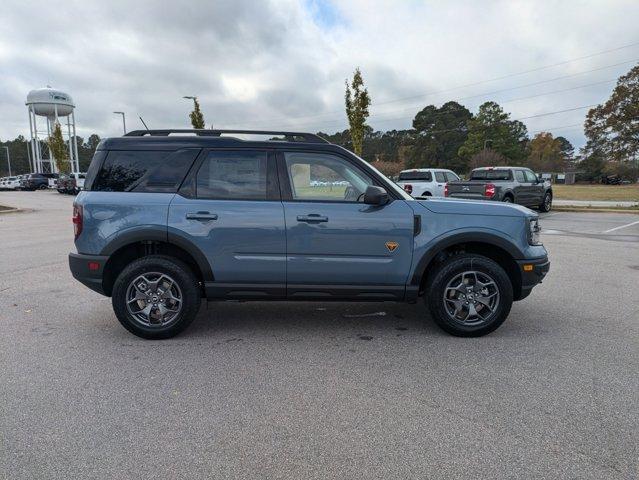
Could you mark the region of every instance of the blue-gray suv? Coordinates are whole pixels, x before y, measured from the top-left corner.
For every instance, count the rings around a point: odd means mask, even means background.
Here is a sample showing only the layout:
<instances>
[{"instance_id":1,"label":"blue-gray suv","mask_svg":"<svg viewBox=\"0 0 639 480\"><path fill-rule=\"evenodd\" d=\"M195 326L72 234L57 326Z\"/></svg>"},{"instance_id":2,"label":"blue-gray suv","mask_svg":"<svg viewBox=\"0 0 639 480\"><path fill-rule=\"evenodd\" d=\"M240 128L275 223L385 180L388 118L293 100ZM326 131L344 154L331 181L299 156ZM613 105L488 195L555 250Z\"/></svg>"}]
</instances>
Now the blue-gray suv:
<instances>
[{"instance_id":1,"label":"blue-gray suv","mask_svg":"<svg viewBox=\"0 0 639 480\"><path fill-rule=\"evenodd\" d=\"M538 214L524 207L502 203L429 198L417 201L361 158L310 133L212 130L144 130L101 141L86 176L85 187L74 203L73 219L77 252L68 256L73 277L95 291L111 297L115 314L124 327L140 337L153 339L173 337L187 327L195 317L202 300L238 300L390 301L416 303L422 296L435 322L445 331L458 336L480 336L495 330L508 316L513 301L524 299L549 271L549 260L539 237Z\"/></svg>"}]
</instances>

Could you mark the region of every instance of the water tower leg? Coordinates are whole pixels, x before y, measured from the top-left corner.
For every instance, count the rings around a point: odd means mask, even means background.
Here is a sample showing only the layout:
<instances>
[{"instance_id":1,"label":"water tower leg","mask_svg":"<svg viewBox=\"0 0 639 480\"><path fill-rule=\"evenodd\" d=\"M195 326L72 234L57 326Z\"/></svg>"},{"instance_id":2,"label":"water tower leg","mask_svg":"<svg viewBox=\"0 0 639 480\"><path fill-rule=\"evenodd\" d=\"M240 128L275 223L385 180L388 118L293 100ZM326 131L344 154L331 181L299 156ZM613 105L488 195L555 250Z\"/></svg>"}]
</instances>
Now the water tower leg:
<instances>
[{"instance_id":1,"label":"water tower leg","mask_svg":"<svg viewBox=\"0 0 639 480\"><path fill-rule=\"evenodd\" d=\"M76 171L80 173L79 158L77 144L76 129L76 125L75 120L74 113L72 110L71 117L72 121L73 141L73 146L75 155L76 163Z\"/></svg>"},{"instance_id":2,"label":"water tower leg","mask_svg":"<svg viewBox=\"0 0 639 480\"><path fill-rule=\"evenodd\" d=\"M68 140L67 144L68 144L69 157L70 167L71 172L76 172L75 167L75 162L74 153L72 147L70 120L70 116L67 116L67 122Z\"/></svg>"}]
</instances>

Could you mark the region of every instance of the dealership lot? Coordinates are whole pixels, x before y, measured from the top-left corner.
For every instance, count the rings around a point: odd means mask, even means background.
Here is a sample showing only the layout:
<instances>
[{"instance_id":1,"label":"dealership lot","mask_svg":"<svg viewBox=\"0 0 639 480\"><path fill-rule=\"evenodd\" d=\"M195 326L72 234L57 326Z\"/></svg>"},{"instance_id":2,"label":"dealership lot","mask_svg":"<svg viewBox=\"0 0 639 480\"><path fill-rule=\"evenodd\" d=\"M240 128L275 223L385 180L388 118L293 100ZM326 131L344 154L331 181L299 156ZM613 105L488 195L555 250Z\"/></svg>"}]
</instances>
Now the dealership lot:
<instances>
[{"instance_id":1,"label":"dealership lot","mask_svg":"<svg viewBox=\"0 0 639 480\"><path fill-rule=\"evenodd\" d=\"M179 337L161 342L144 341L126 332L116 320L109 301L72 280L65 255L72 249L71 197L45 192L0 192L0 203L30 209L0 217L0 478L153 478L397 478L636 478L639 454L639 251L639 216L629 214L561 213L542 215L542 227L552 263L549 277L525 300L515 304L509 320L491 336L474 339L452 338L423 319L423 305L314 303L213 303L203 306L195 323Z\"/></svg>"}]
</instances>

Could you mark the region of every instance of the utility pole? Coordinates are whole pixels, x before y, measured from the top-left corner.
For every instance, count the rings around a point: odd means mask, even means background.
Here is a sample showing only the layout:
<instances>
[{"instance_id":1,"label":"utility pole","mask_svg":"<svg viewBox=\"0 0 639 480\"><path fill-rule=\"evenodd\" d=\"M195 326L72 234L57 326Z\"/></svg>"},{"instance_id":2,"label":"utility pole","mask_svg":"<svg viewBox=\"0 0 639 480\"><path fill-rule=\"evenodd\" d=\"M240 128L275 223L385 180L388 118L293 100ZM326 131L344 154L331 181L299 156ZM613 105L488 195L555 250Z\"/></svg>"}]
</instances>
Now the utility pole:
<instances>
[{"instance_id":1,"label":"utility pole","mask_svg":"<svg viewBox=\"0 0 639 480\"><path fill-rule=\"evenodd\" d=\"M117 114L118 114L122 116L123 130L124 135L126 135L126 128L125 117L125 113L120 111L115 111L112 113Z\"/></svg>"},{"instance_id":2,"label":"utility pole","mask_svg":"<svg viewBox=\"0 0 639 480\"><path fill-rule=\"evenodd\" d=\"M11 168L10 157L9 149L7 146L3 146L6 151L8 167L8 175L11 176L12 176L11 172Z\"/></svg>"}]
</instances>

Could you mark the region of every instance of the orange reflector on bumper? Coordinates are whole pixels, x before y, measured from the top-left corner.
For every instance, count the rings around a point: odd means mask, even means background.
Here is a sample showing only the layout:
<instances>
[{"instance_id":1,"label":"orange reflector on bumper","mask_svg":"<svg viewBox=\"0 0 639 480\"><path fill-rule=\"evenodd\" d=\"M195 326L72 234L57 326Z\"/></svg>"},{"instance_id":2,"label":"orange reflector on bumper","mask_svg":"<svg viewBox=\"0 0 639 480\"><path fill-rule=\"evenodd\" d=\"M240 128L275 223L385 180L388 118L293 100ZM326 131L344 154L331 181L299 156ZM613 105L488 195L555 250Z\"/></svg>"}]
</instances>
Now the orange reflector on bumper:
<instances>
[{"instance_id":1,"label":"orange reflector on bumper","mask_svg":"<svg viewBox=\"0 0 639 480\"><path fill-rule=\"evenodd\" d=\"M523 270L527 272L529 272L533 271L534 267L532 264L524 264L523 266Z\"/></svg>"}]
</instances>

